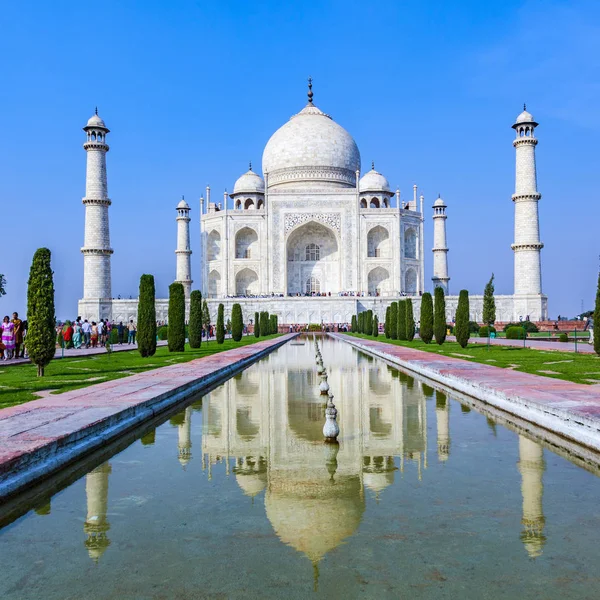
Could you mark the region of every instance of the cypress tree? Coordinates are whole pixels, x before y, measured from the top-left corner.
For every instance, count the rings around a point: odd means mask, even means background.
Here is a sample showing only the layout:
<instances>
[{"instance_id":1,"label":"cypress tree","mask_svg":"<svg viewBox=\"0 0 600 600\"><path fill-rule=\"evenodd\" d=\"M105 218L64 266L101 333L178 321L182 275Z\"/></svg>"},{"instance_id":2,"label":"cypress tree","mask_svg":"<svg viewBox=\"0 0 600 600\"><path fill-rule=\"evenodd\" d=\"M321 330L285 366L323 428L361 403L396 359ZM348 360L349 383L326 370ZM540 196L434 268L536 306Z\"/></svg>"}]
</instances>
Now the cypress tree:
<instances>
[{"instance_id":1,"label":"cypress tree","mask_svg":"<svg viewBox=\"0 0 600 600\"><path fill-rule=\"evenodd\" d=\"M29 275L27 297L27 313L28 327L26 344L29 356L32 362L37 365L37 376L44 376L44 369L54 357L56 346L54 289L50 250L46 248L40 248L34 254Z\"/></svg>"},{"instance_id":2,"label":"cypress tree","mask_svg":"<svg viewBox=\"0 0 600 600\"><path fill-rule=\"evenodd\" d=\"M263 337L269 335L269 315L267 311L264 311L260 313L260 331L261 337Z\"/></svg>"},{"instance_id":3,"label":"cypress tree","mask_svg":"<svg viewBox=\"0 0 600 600\"><path fill-rule=\"evenodd\" d=\"M359 324L360 334L364 334L366 330L366 322L365 324L366 318L366 314L365 312L361 312L360 314L359 312Z\"/></svg>"},{"instance_id":4,"label":"cypress tree","mask_svg":"<svg viewBox=\"0 0 600 600\"><path fill-rule=\"evenodd\" d=\"M243 315L241 306L239 303L235 303L232 308L232 314L231 318L232 326L232 337L234 341L238 342L242 339L243 331Z\"/></svg>"},{"instance_id":5,"label":"cypress tree","mask_svg":"<svg viewBox=\"0 0 600 600\"><path fill-rule=\"evenodd\" d=\"M406 301L402 300L398 302L397 328L397 339L400 340L406 341L407 337L406 332Z\"/></svg>"},{"instance_id":6,"label":"cypress tree","mask_svg":"<svg viewBox=\"0 0 600 600\"><path fill-rule=\"evenodd\" d=\"M277 316L275 315L270 315L269 322L269 326L270 334L274 334L277 333L277 323L276 325Z\"/></svg>"},{"instance_id":7,"label":"cypress tree","mask_svg":"<svg viewBox=\"0 0 600 600\"><path fill-rule=\"evenodd\" d=\"M168 325L168 346L169 352L183 352L185 348L185 295L182 283L172 283L169 287Z\"/></svg>"},{"instance_id":8,"label":"cypress tree","mask_svg":"<svg viewBox=\"0 0 600 600\"><path fill-rule=\"evenodd\" d=\"M378 337L379 333L379 324L377 315L375 315L373 319L373 328L372 333L373 337Z\"/></svg>"},{"instance_id":9,"label":"cypress tree","mask_svg":"<svg viewBox=\"0 0 600 600\"><path fill-rule=\"evenodd\" d=\"M200 348L202 340L202 295L200 291L195 290L190 293L190 307L189 330L189 342L190 348Z\"/></svg>"},{"instance_id":10,"label":"cypress tree","mask_svg":"<svg viewBox=\"0 0 600 600\"><path fill-rule=\"evenodd\" d=\"M494 291L495 289L493 284L494 276L493 272L491 277L484 289L482 318L484 324L489 326L494 324L496 320L496 309L494 295Z\"/></svg>"},{"instance_id":11,"label":"cypress tree","mask_svg":"<svg viewBox=\"0 0 600 600\"><path fill-rule=\"evenodd\" d=\"M156 351L157 327L156 320L155 297L155 284L153 275L148 274L144 274L140 276L139 292L137 334L137 339L138 349L142 357L149 357L154 355Z\"/></svg>"},{"instance_id":12,"label":"cypress tree","mask_svg":"<svg viewBox=\"0 0 600 600\"><path fill-rule=\"evenodd\" d=\"M411 299L405 301L406 309L406 341L413 341L415 334L415 324L413 310L413 303Z\"/></svg>"},{"instance_id":13,"label":"cypress tree","mask_svg":"<svg viewBox=\"0 0 600 600\"><path fill-rule=\"evenodd\" d=\"M434 318L433 311L433 300L431 295L429 292L425 292L421 298L420 325L419 334L422 341L428 345L433 340L433 322Z\"/></svg>"},{"instance_id":14,"label":"cypress tree","mask_svg":"<svg viewBox=\"0 0 600 600\"><path fill-rule=\"evenodd\" d=\"M372 309L367 311L366 322L366 332L368 335L372 335L373 323L373 313Z\"/></svg>"},{"instance_id":15,"label":"cypress tree","mask_svg":"<svg viewBox=\"0 0 600 600\"><path fill-rule=\"evenodd\" d=\"M434 291L434 316L433 329L436 342L440 345L444 343L446 336L447 327L445 305L445 297L443 288L437 286Z\"/></svg>"},{"instance_id":16,"label":"cypress tree","mask_svg":"<svg viewBox=\"0 0 600 600\"><path fill-rule=\"evenodd\" d=\"M360 311L357 316L357 331L358 333L362 333L362 317Z\"/></svg>"},{"instance_id":17,"label":"cypress tree","mask_svg":"<svg viewBox=\"0 0 600 600\"><path fill-rule=\"evenodd\" d=\"M357 331L357 319L356 315L353 315L351 319L351 331L354 333L358 332Z\"/></svg>"},{"instance_id":18,"label":"cypress tree","mask_svg":"<svg viewBox=\"0 0 600 600\"><path fill-rule=\"evenodd\" d=\"M260 336L260 317L259 312L255 312L254 325L254 336L257 338L261 337Z\"/></svg>"},{"instance_id":19,"label":"cypress tree","mask_svg":"<svg viewBox=\"0 0 600 600\"><path fill-rule=\"evenodd\" d=\"M593 332L594 336L593 343L596 354L600 354L600 274L599 272L597 290L594 314L593 313L594 325Z\"/></svg>"},{"instance_id":20,"label":"cypress tree","mask_svg":"<svg viewBox=\"0 0 600 600\"><path fill-rule=\"evenodd\" d=\"M398 302L392 302L390 309L390 318L389 333L390 339L397 340L397 324L398 306Z\"/></svg>"},{"instance_id":21,"label":"cypress tree","mask_svg":"<svg viewBox=\"0 0 600 600\"><path fill-rule=\"evenodd\" d=\"M207 339L207 344L209 340L210 326L211 324L210 313L206 299L203 301L202 312L202 324L206 333Z\"/></svg>"},{"instance_id":22,"label":"cypress tree","mask_svg":"<svg viewBox=\"0 0 600 600\"><path fill-rule=\"evenodd\" d=\"M216 339L218 344L223 344L225 339L225 335L224 312L224 306L221 302L218 306L218 312L216 328Z\"/></svg>"},{"instance_id":23,"label":"cypress tree","mask_svg":"<svg viewBox=\"0 0 600 600\"><path fill-rule=\"evenodd\" d=\"M467 290L461 290L459 294L458 306L457 307L454 332L458 343L463 349L467 346L470 335L469 328L469 298Z\"/></svg>"},{"instance_id":24,"label":"cypress tree","mask_svg":"<svg viewBox=\"0 0 600 600\"><path fill-rule=\"evenodd\" d=\"M384 325L384 334L387 340L390 338L390 333L389 328L391 309L389 305L386 309L386 315Z\"/></svg>"}]
</instances>

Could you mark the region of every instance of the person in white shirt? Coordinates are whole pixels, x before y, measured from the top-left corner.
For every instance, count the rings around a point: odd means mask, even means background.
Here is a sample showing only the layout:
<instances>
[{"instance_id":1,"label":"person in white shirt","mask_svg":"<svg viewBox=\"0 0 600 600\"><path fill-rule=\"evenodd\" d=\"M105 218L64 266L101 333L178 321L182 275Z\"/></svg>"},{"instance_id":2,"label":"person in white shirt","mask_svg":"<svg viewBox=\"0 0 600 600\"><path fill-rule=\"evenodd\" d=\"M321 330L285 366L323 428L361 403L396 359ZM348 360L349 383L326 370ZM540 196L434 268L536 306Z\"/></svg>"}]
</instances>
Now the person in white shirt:
<instances>
[{"instance_id":1,"label":"person in white shirt","mask_svg":"<svg viewBox=\"0 0 600 600\"><path fill-rule=\"evenodd\" d=\"M91 335L92 327L86 318L82 325L82 330L84 337L84 343L86 348L90 348L91 339Z\"/></svg>"}]
</instances>

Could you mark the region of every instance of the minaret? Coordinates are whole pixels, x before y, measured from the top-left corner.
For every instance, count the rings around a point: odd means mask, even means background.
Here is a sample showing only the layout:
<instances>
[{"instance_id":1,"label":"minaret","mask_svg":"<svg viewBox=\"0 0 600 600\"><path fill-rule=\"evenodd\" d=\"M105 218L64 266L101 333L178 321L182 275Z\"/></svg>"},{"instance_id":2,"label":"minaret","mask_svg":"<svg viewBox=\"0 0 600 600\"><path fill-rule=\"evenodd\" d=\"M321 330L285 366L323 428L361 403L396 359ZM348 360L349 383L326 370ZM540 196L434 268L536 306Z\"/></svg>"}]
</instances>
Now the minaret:
<instances>
[{"instance_id":1,"label":"minaret","mask_svg":"<svg viewBox=\"0 0 600 600\"><path fill-rule=\"evenodd\" d=\"M108 478L112 468L108 462L99 466L86 475L86 488L87 514L84 526L84 531L87 535L85 545L91 558L97 562L111 542L106 535L110 528L107 518L108 490Z\"/></svg>"},{"instance_id":2,"label":"minaret","mask_svg":"<svg viewBox=\"0 0 600 600\"><path fill-rule=\"evenodd\" d=\"M83 129L86 133L87 139L83 146L87 153L86 188L86 194L82 201L85 206L85 232L84 245L81 250L84 256L84 286L83 299L111 299L111 256L113 252L110 245L108 209L111 204L107 191L106 157L109 147L106 143L106 135L109 131L104 122L99 116L96 109L95 114L88 120L87 124Z\"/></svg>"},{"instance_id":3,"label":"minaret","mask_svg":"<svg viewBox=\"0 0 600 600\"><path fill-rule=\"evenodd\" d=\"M191 278L191 264L190 233L189 224L191 219L189 218L190 208L186 201L182 198L177 207L177 231L176 268L176 283L180 283L183 285L186 299L190 298L191 286L193 282Z\"/></svg>"},{"instance_id":4,"label":"minaret","mask_svg":"<svg viewBox=\"0 0 600 600\"><path fill-rule=\"evenodd\" d=\"M533 132L538 125L524 105L524 110L517 118L513 127L516 132L516 138L513 142L516 152L516 171L515 192L512 197L515 207L514 242L511 246L514 252L514 295L541 295L542 291L541 278L541 261L540 252L544 244L540 243L539 228L538 203L541 197L537 190L537 181L535 155L535 148L538 142Z\"/></svg>"},{"instance_id":5,"label":"minaret","mask_svg":"<svg viewBox=\"0 0 600 600\"><path fill-rule=\"evenodd\" d=\"M541 445L522 436L519 436L519 459L518 466L522 479L521 487L523 507L522 518L523 529L521 535L521 539L530 557L535 558L542 554L546 539L544 533L545 519L543 513L542 499L543 495L543 475L545 468L543 456L543 449Z\"/></svg>"},{"instance_id":6,"label":"minaret","mask_svg":"<svg viewBox=\"0 0 600 600\"><path fill-rule=\"evenodd\" d=\"M433 267L433 275L432 279L435 287L442 287L446 296L449 292L448 260L447 255L448 251L446 233L446 205L439 195L433 206L434 212L433 216L434 228Z\"/></svg>"},{"instance_id":7,"label":"minaret","mask_svg":"<svg viewBox=\"0 0 600 600\"><path fill-rule=\"evenodd\" d=\"M189 462L192 456L191 451L192 444L191 441L191 429L192 407L188 406L185 410L185 416L183 422L178 425L178 458L180 463L184 469Z\"/></svg>"},{"instance_id":8,"label":"minaret","mask_svg":"<svg viewBox=\"0 0 600 600\"><path fill-rule=\"evenodd\" d=\"M449 418L449 401L443 393L436 391L436 407L435 409L437 425L437 439L438 459L440 462L444 462L448 460L450 451Z\"/></svg>"}]
</instances>

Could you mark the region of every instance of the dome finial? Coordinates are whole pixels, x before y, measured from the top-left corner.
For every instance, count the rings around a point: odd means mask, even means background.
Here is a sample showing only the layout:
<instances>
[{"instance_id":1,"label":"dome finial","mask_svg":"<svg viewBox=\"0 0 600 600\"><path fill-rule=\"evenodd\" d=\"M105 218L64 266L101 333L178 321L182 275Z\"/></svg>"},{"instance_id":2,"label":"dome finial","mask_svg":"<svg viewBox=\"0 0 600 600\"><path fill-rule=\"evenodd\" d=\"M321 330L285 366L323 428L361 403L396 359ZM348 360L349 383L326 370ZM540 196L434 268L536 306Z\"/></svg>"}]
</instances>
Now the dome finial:
<instances>
[{"instance_id":1,"label":"dome finial","mask_svg":"<svg viewBox=\"0 0 600 600\"><path fill-rule=\"evenodd\" d=\"M249 171L252 171L252 163L253 162L249 161Z\"/></svg>"},{"instance_id":2,"label":"dome finial","mask_svg":"<svg viewBox=\"0 0 600 600\"><path fill-rule=\"evenodd\" d=\"M97 117L98 113L98 108L96 105L95 110L95 114Z\"/></svg>"},{"instance_id":3,"label":"dome finial","mask_svg":"<svg viewBox=\"0 0 600 600\"><path fill-rule=\"evenodd\" d=\"M312 105L313 103L312 81L312 77L309 77L308 80L308 101L309 105Z\"/></svg>"},{"instance_id":4,"label":"dome finial","mask_svg":"<svg viewBox=\"0 0 600 600\"><path fill-rule=\"evenodd\" d=\"M526 103L524 103L523 106L523 110L526 111L527 110L526 107Z\"/></svg>"},{"instance_id":5,"label":"dome finial","mask_svg":"<svg viewBox=\"0 0 600 600\"><path fill-rule=\"evenodd\" d=\"M372 170L375 170L374 161L372 161Z\"/></svg>"}]
</instances>

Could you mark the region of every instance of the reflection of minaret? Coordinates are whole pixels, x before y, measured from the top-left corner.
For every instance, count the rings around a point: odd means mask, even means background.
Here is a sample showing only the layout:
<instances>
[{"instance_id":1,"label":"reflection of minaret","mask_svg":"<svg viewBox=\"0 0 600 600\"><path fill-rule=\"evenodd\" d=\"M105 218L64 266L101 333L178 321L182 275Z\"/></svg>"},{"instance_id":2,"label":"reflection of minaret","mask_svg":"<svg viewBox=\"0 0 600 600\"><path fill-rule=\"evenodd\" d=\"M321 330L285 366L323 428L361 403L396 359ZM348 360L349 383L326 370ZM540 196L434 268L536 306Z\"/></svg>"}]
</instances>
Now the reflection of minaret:
<instances>
[{"instance_id":1,"label":"reflection of minaret","mask_svg":"<svg viewBox=\"0 0 600 600\"><path fill-rule=\"evenodd\" d=\"M521 487L523 503L522 529L521 539L530 557L535 558L541 555L547 538L543 533L545 522L542 505L543 487L543 473L545 469L542 446L522 436L519 436L519 459L518 466L522 479Z\"/></svg>"},{"instance_id":2,"label":"reflection of minaret","mask_svg":"<svg viewBox=\"0 0 600 600\"><path fill-rule=\"evenodd\" d=\"M191 441L191 427L192 407L188 406L185 410L184 415L184 419L182 423L178 425L178 453L179 461L184 468L189 462L192 456L191 451L192 444Z\"/></svg>"},{"instance_id":3,"label":"reflection of minaret","mask_svg":"<svg viewBox=\"0 0 600 600\"><path fill-rule=\"evenodd\" d=\"M111 467L108 463L104 463L86 475L86 485L87 515L84 527L84 531L88 536L85 542L90 557L97 562L111 542L106 535L110 527L106 517L107 513L108 489L108 477L111 472Z\"/></svg>"},{"instance_id":4,"label":"reflection of minaret","mask_svg":"<svg viewBox=\"0 0 600 600\"><path fill-rule=\"evenodd\" d=\"M441 461L446 461L449 456L450 443L449 430L449 404L447 399L443 393L436 391L436 409L437 431L438 459Z\"/></svg>"}]
</instances>

